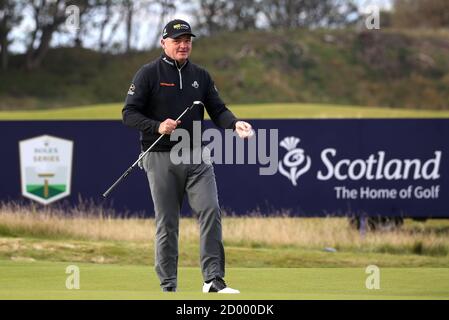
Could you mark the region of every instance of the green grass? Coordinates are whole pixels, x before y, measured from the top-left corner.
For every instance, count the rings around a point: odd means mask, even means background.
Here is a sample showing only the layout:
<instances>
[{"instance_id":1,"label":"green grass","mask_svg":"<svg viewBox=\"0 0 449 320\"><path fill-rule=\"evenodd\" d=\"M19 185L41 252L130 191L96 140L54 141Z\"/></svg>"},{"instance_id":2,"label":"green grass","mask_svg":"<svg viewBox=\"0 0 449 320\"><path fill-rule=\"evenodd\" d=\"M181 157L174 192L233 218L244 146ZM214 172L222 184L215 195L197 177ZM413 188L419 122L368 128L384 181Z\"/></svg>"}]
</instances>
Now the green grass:
<instances>
[{"instance_id":1,"label":"green grass","mask_svg":"<svg viewBox=\"0 0 449 320\"><path fill-rule=\"evenodd\" d=\"M449 268L380 268L380 290L369 290L364 286L368 276L364 268L228 268L226 276L228 283L242 291L239 295L226 296L226 299L246 299L250 300L277 299L295 300L300 299L449 299ZM160 292L158 281L152 266L146 265L135 266L123 265L104 265L80 263L74 263L80 269L80 290L68 290L65 285L68 275L65 269L72 263L50 262L17 262L0 260L0 299L170 299L189 300L224 299L221 295L206 295L201 293L202 278L199 268L179 268L178 292L174 294L165 294Z\"/></svg>"},{"instance_id":2,"label":"green grass","mask_svg":"<svg viewBox=\"0 0 449 320\"><path fill-rule=\"evenodd\" d=\"M449 111L403 109L350 106L323 104L289 103L269 103L265 104L252 104L230 105L229 107L239 118L248 119L259 119L270 118L275 119L318 118L449 118ZM90 106L40 110L16 111L0 111L0 120L117 120L121 119L121 114L122 104L99 104Z\"/></svg>"}]
</instances>

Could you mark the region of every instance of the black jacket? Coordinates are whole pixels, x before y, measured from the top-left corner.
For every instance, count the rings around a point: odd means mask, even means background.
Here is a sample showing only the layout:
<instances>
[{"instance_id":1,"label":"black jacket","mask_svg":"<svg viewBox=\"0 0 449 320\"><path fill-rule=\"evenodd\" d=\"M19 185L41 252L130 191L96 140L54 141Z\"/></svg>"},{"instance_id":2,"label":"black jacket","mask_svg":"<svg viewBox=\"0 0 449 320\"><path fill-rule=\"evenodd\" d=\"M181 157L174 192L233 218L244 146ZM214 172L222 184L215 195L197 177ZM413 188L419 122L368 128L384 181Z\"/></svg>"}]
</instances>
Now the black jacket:
<instances>
[{"instance_id":1,"label":"black jacket","mask_svg":"<svg viewBox=\"0 0 449 320\"><path fill-rule=\"evenodd\" d=\"M122 113L124 125L138 129L141 133L142 150L146 150L160 135L158 132L159 124L168 118L175 120L187 107L191 106L194 101L199 100L203 102L210 117L217 126L224 129L233 129L237 120L221 99L211 77L207 71L187 60L182 67L178 66L177 62L162 53L161 57L144 66L136 73L128 93ZM192 138L193 120L202 121L204 117L204 107L196 106L183 116L181 123L178 127L188 130ZM152 150L157 151L168 151L178 142L172 141L166 134Z\"/></svg>"}]
</instances>

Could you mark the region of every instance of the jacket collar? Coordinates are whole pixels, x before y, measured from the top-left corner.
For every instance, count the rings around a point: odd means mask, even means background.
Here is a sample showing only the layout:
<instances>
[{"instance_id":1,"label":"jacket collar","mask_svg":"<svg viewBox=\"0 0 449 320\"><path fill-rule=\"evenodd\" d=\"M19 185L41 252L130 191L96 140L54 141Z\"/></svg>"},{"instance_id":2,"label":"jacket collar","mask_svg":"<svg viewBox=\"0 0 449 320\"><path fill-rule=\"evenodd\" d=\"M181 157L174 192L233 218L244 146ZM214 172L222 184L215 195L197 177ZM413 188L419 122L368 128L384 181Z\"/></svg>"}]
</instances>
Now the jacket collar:
<instances>
[{"instance_id":1,"label":"jacket collar","mask_svg":"<svg viewBox=\"0 0 449 320\"><path fill-rule=\"evenodd\" d=\"M175 67L179 69L179 68L183 68L188 64L189 60L187 59L185 63L181 66L179 66L178 62L168 56L163 52L161 55L161 60L165 63L171 66Z\"/></svg>"}]
</instances>

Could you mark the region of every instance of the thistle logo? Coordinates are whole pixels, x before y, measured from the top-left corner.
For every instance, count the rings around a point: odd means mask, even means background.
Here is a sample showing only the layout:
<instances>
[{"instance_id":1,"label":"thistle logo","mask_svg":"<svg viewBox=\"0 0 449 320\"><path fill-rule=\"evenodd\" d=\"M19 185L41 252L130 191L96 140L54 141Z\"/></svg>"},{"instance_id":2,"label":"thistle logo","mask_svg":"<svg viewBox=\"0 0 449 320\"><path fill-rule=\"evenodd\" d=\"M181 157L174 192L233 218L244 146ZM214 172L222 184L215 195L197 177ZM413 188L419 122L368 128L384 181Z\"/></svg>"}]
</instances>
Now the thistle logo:
<instances>
[{"instance_id":1,"label":"thistle logo","mask_svg":"<svg viewBox=\"0 0 449 320\"><path fill-rule=\"evenodd\" d=\"M60 199L70 194L73 142L68 140L46 135L41 136L25 140L19 142L20 158L22 195L45 205Z\"/></svg>"},{"instance_id":2,"label":"thistle logo","mask_svg":"<svg viewBox=\"0 0 449 320\"><path fill-rule=\"evenodd\" d=\"M303 149L297 148L297 145L300 141L300 139L296 137L286 137L280 142L280 146L286 149L287 151L282 161L279 161L279 172L286 177L292 182L293 186L297 186L297 182L298 178L309 170L311 165L311 159L309 156L305 156ZM286 170L288 167L289 171Z\"/></svg>"}]
</instances>

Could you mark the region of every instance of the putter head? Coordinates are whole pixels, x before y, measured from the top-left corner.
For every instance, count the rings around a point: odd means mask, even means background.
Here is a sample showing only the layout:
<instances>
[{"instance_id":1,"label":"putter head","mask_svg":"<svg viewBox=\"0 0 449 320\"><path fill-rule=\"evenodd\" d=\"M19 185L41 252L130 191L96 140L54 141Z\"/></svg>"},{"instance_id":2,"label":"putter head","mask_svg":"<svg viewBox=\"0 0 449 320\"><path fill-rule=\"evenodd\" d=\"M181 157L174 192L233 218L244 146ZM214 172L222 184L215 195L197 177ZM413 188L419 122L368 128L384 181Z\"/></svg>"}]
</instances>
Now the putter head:
<instances>
[{"instance_id":1,"label":"putter head","mask_svg":"<svg viewBox=\"0 0 449 320\"><path fill-rule=\"evenodd\" d=\"M197 100L196 102L195 100L190 108L191 110L194 106L199 105L200 105L204 107L204 103L201 101Z\"/></svg>"}]
</instances>

